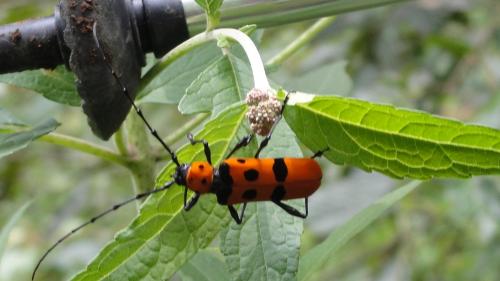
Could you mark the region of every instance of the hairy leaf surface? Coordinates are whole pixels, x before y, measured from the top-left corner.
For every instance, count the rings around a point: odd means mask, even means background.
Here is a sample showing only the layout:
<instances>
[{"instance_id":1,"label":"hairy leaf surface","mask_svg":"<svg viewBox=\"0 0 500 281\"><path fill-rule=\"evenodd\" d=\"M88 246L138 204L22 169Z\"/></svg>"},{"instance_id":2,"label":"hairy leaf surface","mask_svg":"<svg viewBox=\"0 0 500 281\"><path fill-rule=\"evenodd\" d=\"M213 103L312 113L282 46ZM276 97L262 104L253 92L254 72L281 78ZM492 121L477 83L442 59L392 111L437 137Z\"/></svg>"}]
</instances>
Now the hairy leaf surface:
<instances>
[{"instance_id":1,"label":"hairy leaf surface","mask_svg":"<svg viewBox=\"0 0 500 281\"><path fill-rule=\"evenodd\" d=\"M251 81L251 71L246 64L242 60L235 56L229 54L216 61L201 73L193 83L188 88L185 95L180 102L179 107L180 112L184 114L189 114L201 112L210 112L216 114L230 105L237 102L241 101L252 86Z\"/></svg>"},{"instance_id":2,"label":"hairy leaf surface","mask_svg":"<svg viewBox=\"0 0 500 281\"><path fill-rule=\"evenodd\" d=\"M80 98L76 91L74 74L66 70L63 65L51 70L32 70L15 73L11 73L0 75L0 82L31 90L41 94L48 99L62 104L74 106L80 106Z\"/></svg>"},{"instance_id":3,"label":"hairy leaf surface","mask_svg":"<svg viewBox=\"0 0 500 281\"><path fill-rule=\"evenodd\" d=\"M291 216L273 203L267 202L260 202L256 203L249 203L242 224L238 225L233 222L221 234L221 250L226 258L226 262L234 280L295 280L298 267L300 239L303 229L303 219ZM302 153L291 131L283 120L278 126L269 144L261 153L261 157L301 157ZM303 211L304 200L295 200L285 202Z\"/></svg>"},{"instance_id":4,"label":"hairy leaf surface","mask_svg":"<svg viewBox=\"0 0 500 281\"><path fill-rule=\"evenodd\" d=\"M473 175L500 174L500 130L474 125L467 125L457 121L438 117L422 112L394 108L393 106L377 104L354 99L332 96L316 96L298 93L290 95L291 101L285 112L286 120L302 142L314 151L329 148L325 156L334 163L353 165L368 171L378 171L395 178L406 178L427 179L435 177L444 177L465 178Z\"/></svg>"},{"instance_id":5,"label":"hairy leaf surface","mask_svg":"<svg viewBox=\"0 0 500 281\"><path fill-rule=\"evenodd\" d=\"M195 207L187 213L182 209L183 188L174 185L166 192L152 196L144 203L138 216L127 229L119 233L83 271L72 279L77 280L166 280L179 270L183 264L199 250L207 247L220 231L229 221L229 215L227 209L218 205L214 196L203 196ZM205 138L211 145L213 163L219 162L226 153L235 139L243 121L246 107L242 105L236 105L228 109L206 124L203 130L197 134L195 138ZM204 158L202 145L187 145L180 149L178 156L181 163L190 163L195 160L200 160ZM160 174L157 182L159 187L171 179L175 167L171 162Z\"/></svg>"},{"instance_id":6,"label":"hairy leaf surface","mask_svg":"<svg viewBox=\"0 0 500 281\"><path fill-rule=\"evenodd\" d=\"M195 257L194 257L184 265L179 274L181 277L182 281L230 281L231 279L224 262L224 258L220 252L216 249L207 249L198 252Z\"/></svg>"}]
</instances>

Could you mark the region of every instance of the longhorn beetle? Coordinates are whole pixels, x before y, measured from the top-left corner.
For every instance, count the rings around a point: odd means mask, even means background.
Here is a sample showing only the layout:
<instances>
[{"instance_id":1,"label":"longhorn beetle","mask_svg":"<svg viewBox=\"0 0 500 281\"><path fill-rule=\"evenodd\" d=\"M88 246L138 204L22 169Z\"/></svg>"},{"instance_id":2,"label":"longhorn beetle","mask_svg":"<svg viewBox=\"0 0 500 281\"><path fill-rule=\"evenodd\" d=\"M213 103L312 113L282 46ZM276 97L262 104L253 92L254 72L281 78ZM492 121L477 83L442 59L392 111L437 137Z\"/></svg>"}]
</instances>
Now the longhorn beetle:
<instances>
[{"instance_id":1,"label":"longhorn beetle","mask_svg":"<svg viewBox=\"0 0 500 281\"><path fill-rule=\"evenodd\" d=\"M152 194L164 191L174 184L184 186L184 210L188 211L195 205L202 194L214 193L219 204L227 206L232 217L237 224L241 225L247 203L257 201L271 201L291 215L302 218L306 218L308 214L308 197L318 189L321 183L322 173L320 166L314 159L321 156L327 149L317 152L310 158L259 158L260 153L267 145L277 124L281 120L288 98L287 94L277 119L268 133L261 142L253 158L232 158L231 156L240 149L248 145L255 134L250 134L241 139L218 166L212 166L211 151L208 143L205 139L195 140L192 134L187 135L188 139L192 145L203 144L206 161L196 161L189 164L179 162L177 156L161 138L148 122L140 109L133 100L127 89L112 67L101 46L97 36L96 27L94 22L93 37L97 48L99 52L117 83L121 88L123 93L154 138L156 138L169 154L176 167L172 180L166 183L162 187L138 194L134 197L117 204L74 229L61 238L47 250L37 263L32 275L33 280L38 269L42 262L52 250L74 233L104 216L131 202L144 198ZM282 201L282 200L305 198L305 214ZM243 203L240 216L232 205ZM196 194L188 201L188 189L192 190Z\"/></svg>"}]
</instances>

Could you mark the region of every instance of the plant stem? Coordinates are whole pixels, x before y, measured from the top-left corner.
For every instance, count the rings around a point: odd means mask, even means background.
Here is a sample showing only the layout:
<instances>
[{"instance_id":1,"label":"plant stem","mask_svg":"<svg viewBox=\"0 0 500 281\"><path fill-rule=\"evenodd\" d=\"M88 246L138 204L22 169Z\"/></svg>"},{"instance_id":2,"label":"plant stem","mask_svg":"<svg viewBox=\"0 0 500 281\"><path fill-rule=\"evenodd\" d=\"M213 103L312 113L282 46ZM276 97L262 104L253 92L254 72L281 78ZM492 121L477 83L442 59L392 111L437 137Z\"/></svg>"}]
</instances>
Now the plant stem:
<instances>
[{"instance_id":1,"label":"plant stem","mask_svg":"<svg viewBox=\"0 0 500 281\"><path fill-rule=\"evenodd\" d=\"M49 143L69 148L92 155L100 158L123 166L128 167L130 162L128 158L118 154L107 148L73 137L57 133L50 133L50 134L40 137L39 140Z\"/></svg>"},{"instance_id":2,"label":"plant stem","mask_svg":"<svg viewBox=\"0 0 500 281\"><path fill-rule=\"evenodd\" d=\"M155 174L155 161L145 128L144 124L140 117L134 112L130 112L125 124L126 126L128 138L128 146L131 150L131 156L133 159L128 167L132 174L134 181L134 188L137 193L141 193L150 189L154 186Z\"/></svg>"},{"instance_id":3,"label":"plant stem","mask_svg":"<svg viewBox=\"0 0 500 281\"><path fill-rule=\"evenodd\" d=\"M128 151L125 142L125 138L124 133L123 126L121 126L118 131L114 134L114 139L116 147L120 154L124 156L128 155Z\"/></svg>"},{"instance_id":4,"label":"plant stem","mask_svg":"<svg viewBox=\"0 0 500 281\"><path fill-rule=\"evenodd\" d=\"M138 89L138 97L142 96L141 92L147 87L156 76L176 60L195 48L207 42L220 39L224 37L230 38L238 42L243 48L248 57L252 70L254 78L255 86L257 88L266 90L270 88L262 61L259 53L252 40L244 33L235 29L224 28L222 29L217 29L210 32L199 34L182 43L168 53L144 75L140 82Z\"/></svg>"},{"instance_id":5,"label":"plant stem","mask_svg":"<svg viewBox=\"0 0 500 281\"><path fill-rule=\"evenodd\" d=\"M260 54L255 45L248 35L236 29L223 28L221 29L217 29L207 34L208 37L212 36L217 39L219 39L222 37L228 37L238 42L245 52L248 58L251 67L254 80L254 87L258 89L265 90L271 89L268 81L263 63Z\"/></svg>"},{"instance_id":6,"label":"plant stem","mask_svg":"<svg viewBox=\"0 0 500 281\"><path fill-rule=\"evenodd\" d=\"M322 31L332 24L337 17L334 16L322 18L317 21L301 35L283 50L272 58L266 63L266 69L272 69L282 64L286 60L308 43Z\"/></svg>"},{"instance_id":7,"label":"plant stem","mask_svg":"<svg viewBox=\"0 0 500 281\"><path fill-rule=\"evenodd\" d=\"M220 21L219 17L215 16L217 15L212 15L208 13L206 13L206 32L209 32L213 30L219 25Z\"/></svg>"}]
</instances>

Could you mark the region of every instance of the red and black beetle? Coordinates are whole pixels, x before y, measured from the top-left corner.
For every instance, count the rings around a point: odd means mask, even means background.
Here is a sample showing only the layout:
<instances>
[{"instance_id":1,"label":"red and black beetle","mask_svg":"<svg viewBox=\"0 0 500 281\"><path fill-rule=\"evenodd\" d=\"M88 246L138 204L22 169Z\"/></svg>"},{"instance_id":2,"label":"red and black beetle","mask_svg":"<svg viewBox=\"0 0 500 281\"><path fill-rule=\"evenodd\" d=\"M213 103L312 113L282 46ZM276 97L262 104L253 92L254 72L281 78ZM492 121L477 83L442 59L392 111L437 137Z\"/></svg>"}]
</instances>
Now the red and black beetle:
<instances>
[{"instance_id":1,"label":"red and black beetle","mask_svg":"<svg viewBox=\"0 0 500 281\"><path fill-rule=\"evenodd\" d=\"M254 135L251 134L241 139L217 167L212 164L210 147L206 140L195 140L191 134L187 135L192 146L199 143L203 144L206 161L198 161L187 164L180 164L176 155L160 137L145 118L142 112L134 102L128 91L112 67L99 43L96 33L96 26L94 25L94 38L97 48L123 92L152 135L156 138L169 154L176 167L173 179L159 188L146 192L138 194L134 197L115 205L74 229L61 238L51 247L44 254L38 262L32 274L32 280L34 280L36 272L42 262L51 251L70 236L89 224L131 202L165 190L175 183L184 186L184 210L189 210L194 206L202 194L211 193L216 195L218 203L222 205L227 205L229 211L236 223L241 224L247 203L257 201L271 201L291 215L303 218L307 217L308 211L308 197L318 189L321 183L322 173L320 165L313 159L322 155L325 150L318 152L310 158L259 158L260 153L267 145L277 124L281 118L289 96L287 96L276 120L269 132L260 143L254 158L237 158L231 157L235 152L249 144ZM282 201L296 198L305 198L305 214ZM240 216L236 210L234 204L243 204ZM193 191L195 194L188 202L187 198L188 189Z\"/></svg>"}]
</instances>

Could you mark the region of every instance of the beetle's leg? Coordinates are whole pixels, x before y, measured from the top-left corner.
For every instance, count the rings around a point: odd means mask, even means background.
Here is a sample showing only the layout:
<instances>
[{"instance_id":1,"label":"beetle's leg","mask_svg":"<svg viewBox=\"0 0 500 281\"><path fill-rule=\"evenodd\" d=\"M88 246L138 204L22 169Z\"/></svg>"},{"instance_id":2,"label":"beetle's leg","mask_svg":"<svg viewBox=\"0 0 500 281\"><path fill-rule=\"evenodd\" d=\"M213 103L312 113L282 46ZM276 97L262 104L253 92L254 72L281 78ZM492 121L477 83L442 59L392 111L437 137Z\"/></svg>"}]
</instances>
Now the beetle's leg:
<instances>
[{"instance_id":1,"label":"beetle's leg","mask_svg":"<svg viewBox=\"0 0 500 281\"><path fill-rule=\"evenodd\" d=\"M273 201L274 203L280 207L285 211L291 215L294 216L302 218L306 218L308 215L308 199L306 196L305 201L305 213L306 214L302 213L293 207L284 203L281 201Z\"/></svg>"},{"instance_id":2,"label":"beetle's leg","mask_svg":"<svg viewBox=\"0 0 500 281\"><path fill-rule=\"evenodd\" d=\"M271 129L267 136L262 140L256 153L254 157L254 158L258 158L261 151L267 146L275 129L280 120L282 119L283 113L289 98L288 93L283 103L283 105L278 116L276 121L271 128Z\"/></svg>"},{"instance_id":3,"label":"beetle's leg","mask_svg":"<svg viewBox=\"0 0 500 281\"><path fill-rule=\"evenodd\" d=\"M311 157L312 159L316 158L321 157L324 153L325 152L329 150L329 147L326 148L317 152Z\"/></svg>"},{"instance_id":4,"label":"beetle's leg","mask_svg":"<svg viewBox=\"0 0 500 281\"><path fill-rule=\"evenodd\" d=\"M187 136L188 139L192 145L194 145L198 143L202 143L204 147L204 152L207 160L209 164L212 164L211 157L211 151L209 145L207 141L203 139L199 140L195 140L192 134L193 133L188 133Z\"/></svg>"},{"instance_id":5,"label":"beetle's leg","mask_svg":"<svg viewBox=\"0 0 500 281\"><path fill-rule=\"evenodd\" d=\"M280 207L285 211L290 214L297 217L306 218L308 214L308 199L306 196L305 201L305 214L302 213L293 207L282 202L285 196L286 192L285 188L281 185L275 188L271 196L271 201L273 202Z\"/></svg>"},{"instance_id":6,"label":"beetle's leg","mask_svg":"<svg viewBox=\"0 0 500 281\"><path fill-rule=\"evenodd\" d=\"M253 134L249 134L240 140L231 151L226 158L226 159L231 157L232 155L233 154L240 149L247 146L250 142L254 135Z\"/></svg>"},{"instance_id":7,"label":"beetle's leg","mask_svg":"<svg viewBox=\"0 0 500 281\"><path fill-rule=\"evenodd\" d=\"M185 186L184 197L184 209L185 211L189 211L197 202L200 197L200 193L195 193L195 194L187 203L187 189Z\"/></svg>"},{"instance_id":8,"label":"beetle's leg","mask_svg":"<svg viewBox=\"0 0 500 281\"><path fill-rule=\"evenodd\" d=\"M233 206L234 205L228 205L228 209L229 209L231 215L237 224L241 224L243 219L243 218L247 203L244 203L242 208L241 215L238 215L237 211L236 210Z\"/></svg>"}]
</instances>

